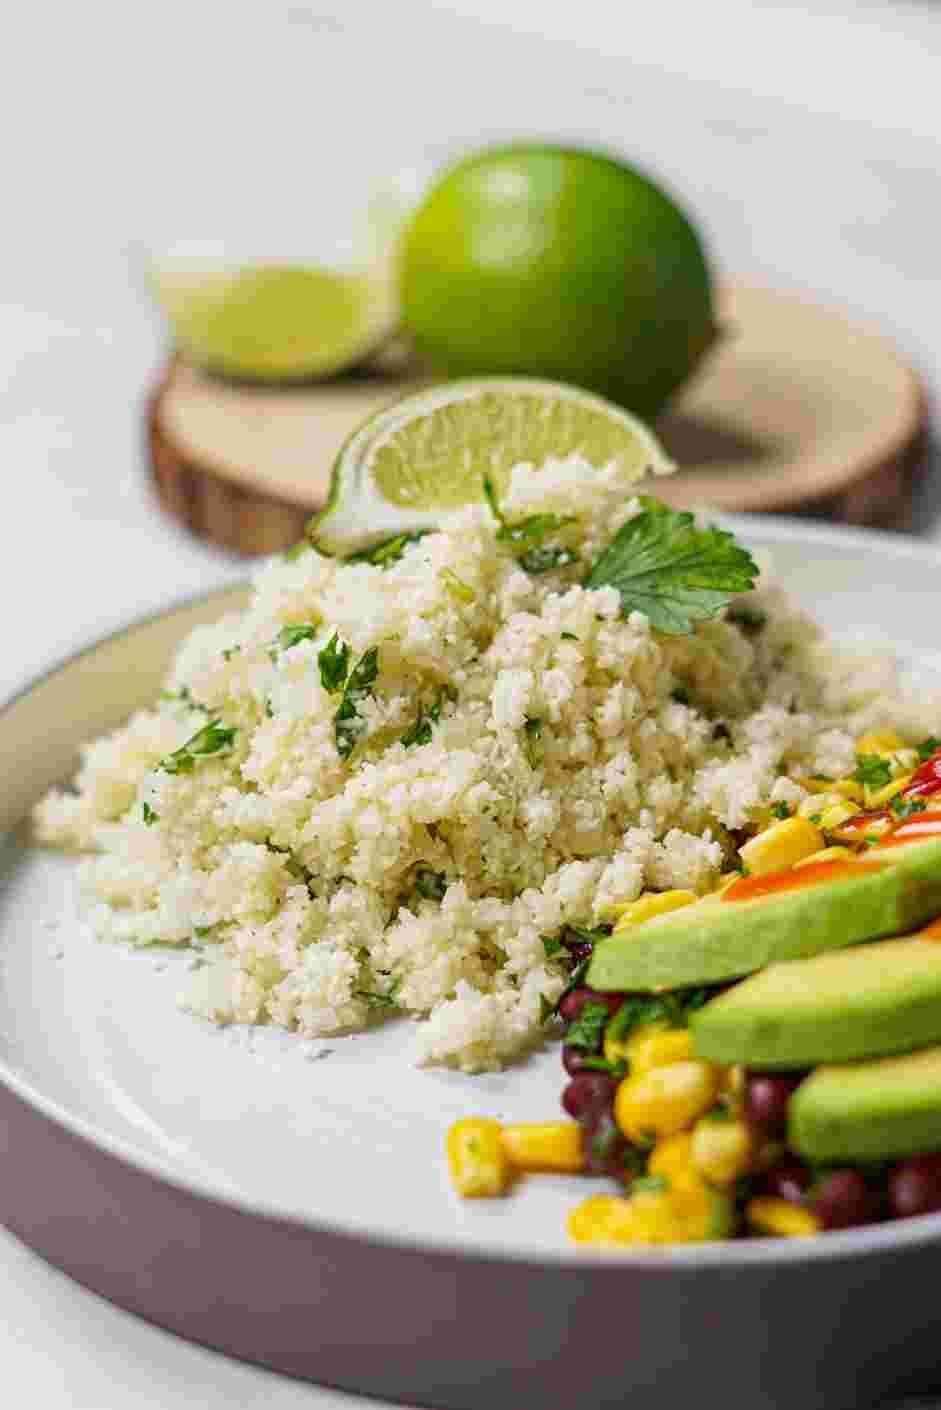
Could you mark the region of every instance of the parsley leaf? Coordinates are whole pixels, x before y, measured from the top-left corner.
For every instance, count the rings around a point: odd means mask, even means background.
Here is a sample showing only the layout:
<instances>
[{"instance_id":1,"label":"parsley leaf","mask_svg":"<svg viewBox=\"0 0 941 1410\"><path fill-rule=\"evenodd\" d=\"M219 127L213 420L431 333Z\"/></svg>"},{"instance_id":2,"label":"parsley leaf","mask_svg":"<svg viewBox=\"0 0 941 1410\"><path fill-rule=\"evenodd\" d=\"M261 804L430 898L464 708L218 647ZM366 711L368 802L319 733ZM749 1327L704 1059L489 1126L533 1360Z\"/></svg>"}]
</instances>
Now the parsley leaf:
<instances>
[{"instance_id":1,"label":"parsley leaf","mask_svg":"<svg viewBox=\"0 0 941 1410\"><path fill-rule=\"evenodd\" d=\"M688 689L681 686L674 688L671 692L671 699L675 702L686 706L690 706L690 695Z\"/></svg>"},{"instance_id":2,"label":"parsley leaf","mask_svg":"<svg viewBox=\"0 0 941 1410\"><path fill-rule=\"evenodd\" d=\"M638 1026L664 1022L669 1027L680 1028L688 1026L689 1017L697 1009L701 1007L713 996L714 990L704 986L652 996L628 996L612 1019L607 1035L614 1041L624 1039Z\"/></svg>"},{"instance_id":3,"label":"parsley leaf","mask_svg":"<svg viewBox=\"0 0 941 1410\"><path fill-rule=\"evenodd\" d=\"M153 809L147 801L144 801L142 807L142 816L144 822L148 827L159 821L159 815Z\"/></svg>"},{"instance_id":4,"label":"parsley leaf","mask_svg":"<svg viewBox=\"0 0 941 1410\"><path fill-rule=\"evenodd\" d=\"M358 705L372 693L372 687L378 675L378 646L367 650L353 668L346 681L340 705L334 717L334 731L337 749L341 757L346 758L352 753L359 735L362 731L363 723L358 713Z\"/></svg>"},{"instance_id":5,"label":"parsley leaf","mask_svg":"<svg viewBox=\"0 0 941 1410\"><path fill-rule=\"evenodd\" d=\"M590 1052L596 1051L600 1048L609 1016L609 1012L607 1004L589 1000L584 1003L578 1016L570 1026L565 1037L565 1046L586 1049Z\"/></svg>"},{"instance_id":6,"label":"parsley leaf","mask_svg":"<svg viewBox=\"0 0 941 1410\"><path fill-rule=\"evenodd\" d=\"M578 641L579 639L576 634L569 631L563 630L560 634L560 639L563 640Z\"/></svg>"},{"instance_id":7,"label":"parsley leaf","mask_svg":"<svg viewBox=\"0 0 941 1410\"><path fill-rule=\"evenodd\" d=\"M400 534L386 539L348 555L343 559L347 563L366 563L386 569L401 558L407 546L418 541L432 530L422 529Z\"/></svg>"},{"instance_id":8,"label":"parsley leaf","mask_svg":"<svg viewBox=\"0 0 941 1410\"><path fill-rule=\"evenodd\" d=\"M771 806L771 812L774 817L783 820L789 818L791 814L790 805L784 801L776 801Z\"/></svg>"},{"instance_id":9,"label":"parsley leaf","mask_svg":"<svg viewBox=\"0 0 941 1410\"><path fill-rule=\"evenodd\" d=\"M862 754L857 756L858 761L856 770L853 776L854 780L867 788L875 790L885 786L890 783L892 777L890 763L877 754Z\"/></svg>"},{"instance_id":10,"label":"parsley leaf","mask_svg":"<svg viewBox=\"0 0 941 1410\"><path fill-rule=\"evenodd\" d=\"M169 774L179 774L191 772L197 760L209 756L230 751L237 729L222 727L220 719L214 719L197 732L178 749L161 760L158 768Z\"/></svg>"},{"instance_id":11,"label":"parsley leaf","mask_svg":"<svg viewBox=\"0 0 941 1410\"><path fill-rule=\"evenodd\" d=\"M736 542L732 534L714 527L699 530L690 512L676 512L650 497L641 497L642 512L624 524L589 573L584 585L590 590L613 585L620 594L622 616L637 610L645 614L655 630L671 635L690 635L696 624L714 616L728 604L730 597L752 589L758 569L749 553Z\"/></svg>"},{"instance_id":12,"label":"parsley leaf","mask_svg":"<svg viewBox=\"0 0 941 1410\"><path fill-rule=\"evenodd\" d=\"M904 794L899 794L890 800L889 807L892 813L899 819L904 819L925 810L927 805L923 799L905 797Z\"/></svg>"},{"instance_id":13,"label":"parsley leaf","mask_svg":"<svg viewBox=\"0 0 941 1410\"><path fill-rule=\"evenodd\" d=\"M941 739L934 737L928 737L916 746L920 762L927 762L927 760L941 749Z\"/></svg>"},{"instance_id":14,"label":"parsley leaf","mask_svg":"<svg viewBox=\"0 0 941 1410\"><path fill-rule=\"evenodd\" d=\"M549 934L543 934L541 938L546 958L551 958L558 953L564 948L562 940L558 936Z\"/></svg>"},{"instance_id":15,"label":"parsley leaf","mask_svg":"<svg viewBox=\"0 0 941 1410\"><path fill-rule=\"evenodd\" d=\"M350 647L345 641L340 645L339 636L336 631L332 638L318 653L318 662L321 684L325 690L332 694L342 689L349 669Z\"/></svg>"}]
</instances>

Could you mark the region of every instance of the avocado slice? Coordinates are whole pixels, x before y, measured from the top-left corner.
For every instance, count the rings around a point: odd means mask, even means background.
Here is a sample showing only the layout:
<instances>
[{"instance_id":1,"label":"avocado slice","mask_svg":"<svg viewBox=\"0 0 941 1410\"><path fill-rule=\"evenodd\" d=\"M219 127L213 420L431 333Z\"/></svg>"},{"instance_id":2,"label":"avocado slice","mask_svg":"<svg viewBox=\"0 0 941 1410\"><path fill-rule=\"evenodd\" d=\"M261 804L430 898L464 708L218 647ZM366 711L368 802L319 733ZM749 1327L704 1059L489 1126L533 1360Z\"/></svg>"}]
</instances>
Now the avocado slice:
<instances>
[{"instance_id":1,"label":"avocado slice","mask_svg":"<svg viewBox=\"0 0 941 1410\"><path fill-rule=\"evenodd\" d=\"M928 931L923 938L917 936L886 940L771 966L730 989L693 1014L690 1023L696 1054L714 1061L763 1068L792 1069L911 1051L941 1040L941 933Z\"/></svg>"},{"instance_id":2,"label":"avocado slice","mask_svg":"<svg viewBox=\"0 0 941 1410\"><path fill-rule=\"evenodd\" d=\"M872 850L858 858L808 865L754 880L760 893L739 900L736 887L615 933L596 946L586 977L587 985L602 991L647 992L720 982L740 977L779 961L798 959L862 942L910 931L941 912L941 839L935 838Z\"/></svg>"},{"instance_id":3,"label":"avocado slice","mask_svg":"<svg viewBox=\"0 0 941 1410\"><path fill-rule=\"evenodd\" d=\"M917 1052L866 1062L828 1066L817 1069L799 1086L791 1099L788 1126L788 1143L797 1153L815 1162L884 1160L941 1150L941 1047L935 1046Z\"/></svg>"}]
</instances>

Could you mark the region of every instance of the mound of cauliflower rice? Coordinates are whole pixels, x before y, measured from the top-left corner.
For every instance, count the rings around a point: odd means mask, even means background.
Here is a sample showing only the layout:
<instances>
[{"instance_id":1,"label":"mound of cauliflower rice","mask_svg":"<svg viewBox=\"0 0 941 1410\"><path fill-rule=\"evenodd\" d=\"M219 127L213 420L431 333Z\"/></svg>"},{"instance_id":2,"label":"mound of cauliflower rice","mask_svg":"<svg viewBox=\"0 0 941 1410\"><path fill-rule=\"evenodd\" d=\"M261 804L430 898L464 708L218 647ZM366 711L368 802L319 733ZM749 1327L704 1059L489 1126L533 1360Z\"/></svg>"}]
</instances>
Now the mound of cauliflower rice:
<instances>
[{"instance_id":1,"label":"mound of cauliflower rice","mask_svg":"<svg viewBox=\"0 0 941 1410\"><path fill-rule=\"evenodd\" d=\"M585 590L577 580L639 505L614 471L598 472L575 460L513 473L503 512L574 515L564 533L577 562L541 572L524 570L485 504L457 511L387 564L341 561L310 550L262 565L248 611L195 631L182 643L163 696L119 731L88 746L72 792L51 794L37 808L34 825L41 842L95 852L81 867L92 925L108 941L193 947L201 960L180 1003L215 1023L276 1024L309 1038L358 1030L397 1012L416 1018L416 1060L478 1071L508 1063L542 1042L542 1014L566 986L565 956L544 941L566 925L592 926L646 888L708 891L734 852L734 833L758 824L773 802L799 803L807 777L852 772L855 738L871 727L923 728L919 710L900 698L890 661L835 651L776 587L764 583L688 636L660 636L638 612L623 619L615 589Z\"/></svg>"}]
</instances>

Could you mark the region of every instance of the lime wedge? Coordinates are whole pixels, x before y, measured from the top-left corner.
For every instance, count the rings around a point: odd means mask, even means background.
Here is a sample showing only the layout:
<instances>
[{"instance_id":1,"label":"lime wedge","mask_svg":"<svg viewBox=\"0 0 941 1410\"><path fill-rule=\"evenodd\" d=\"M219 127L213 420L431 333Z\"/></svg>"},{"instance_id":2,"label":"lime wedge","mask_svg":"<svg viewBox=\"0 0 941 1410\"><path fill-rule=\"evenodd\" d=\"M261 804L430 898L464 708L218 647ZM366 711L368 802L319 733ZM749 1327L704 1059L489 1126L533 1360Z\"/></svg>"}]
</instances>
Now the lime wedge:
<instances>
[{"instance_id":1,"label":"lime wedge","mask_svg":"<svg viewBox=\"0 0 941 1410\"><path fill-rule=\"evenodd\" d=\"M447 383L422 391L376 414L347 440L334 464L329 505L309 525L310 538L324 553L346 553L388 536L435 527L443 513L484 499L484 477L489 477L498 493L504 491L514 467L525 464L537 471L549 461L562 461L575 454L595 469L616 464L626 484L649 472L666 474L674 468L650 430L630 414L603 399L568 385L521 378L487 378Z\"/></svg>"},{"instance_id":2,"label":"lime wedge","mask_svg":"<svg viewBox=\"0 0 941 1410\"><path fill-rule=\"evenodd\" d=\"M349 272L315 266L262 264L226 270L153 269L150 283L171 321L177 344L199 365L230 377L267 382L304 380L332 375L356 364L376 350L393 333L398 319L397 298L391 273L385 269Z\"/></svg>"}]
</instances>

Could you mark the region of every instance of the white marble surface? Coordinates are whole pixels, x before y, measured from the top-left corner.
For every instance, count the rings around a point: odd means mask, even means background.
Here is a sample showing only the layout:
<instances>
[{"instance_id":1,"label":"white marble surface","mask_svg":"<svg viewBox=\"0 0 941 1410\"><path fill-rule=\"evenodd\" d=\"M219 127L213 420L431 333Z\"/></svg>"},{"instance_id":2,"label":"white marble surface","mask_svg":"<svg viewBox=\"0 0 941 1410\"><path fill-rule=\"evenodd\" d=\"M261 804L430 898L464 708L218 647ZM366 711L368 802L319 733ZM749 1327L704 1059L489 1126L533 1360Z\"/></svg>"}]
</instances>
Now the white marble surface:
<instances>
[{"instance_id":1,"label":"white marble surface","mask_svg":"<svg viewBox=\"0 0 941 1410\"><path fill-rule=\"evenodd\" d=\"M937 395L941 388L937 215L941 193L941 115L936 74L941 54L941 13L936 6L719 0L706 7L664 0L637 21L637 8L583 0L576 7L547 0L346 0L345 5L181 3L72 6L38 0L0 22L3 158L0 281L0 462L8 481L0 569L4 649L0 664L0 699L76 647L130 619L239 574L235 561L189 539L159 516L141 470L142 389L162 356L162 332L139 285L142 245L251 227L262 240L301 230L314 246L341 236L361 189L405 166L421 167L462 143L512 133L579 136L616 146L655 167L683 193L705 226L722 267L835 300L893 332ZM179 1342L102 1303L38 1261L9 1236L0 1232L0 1356L9 1403L58 1410L273 1406L336 1410L360 1401L276 1378ZM936 463L919 510L921 531L937 538L941 469Z\"/></svg>"}]
</instances>

